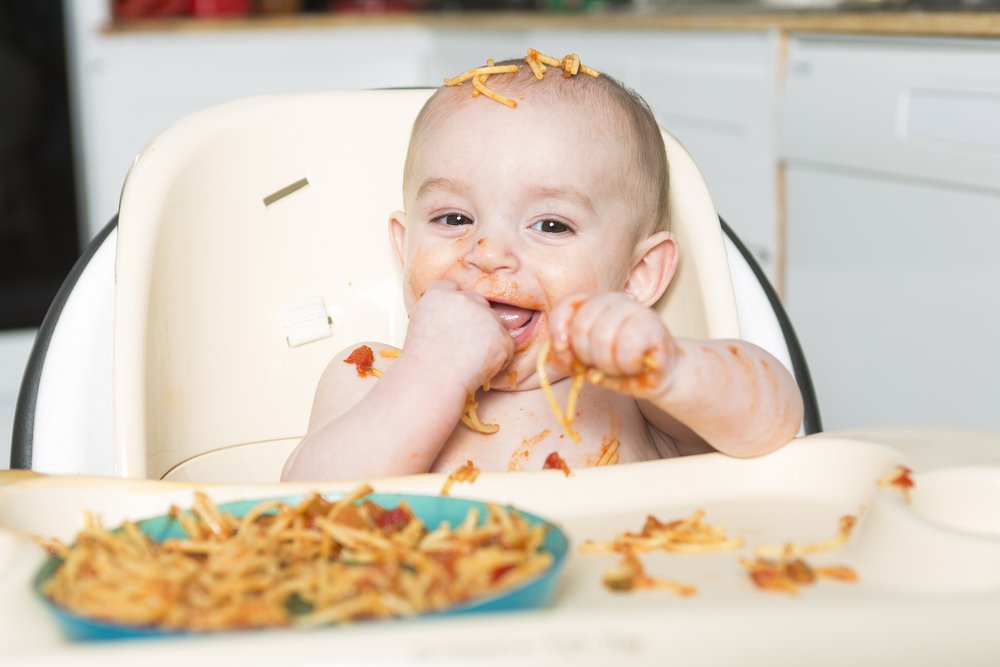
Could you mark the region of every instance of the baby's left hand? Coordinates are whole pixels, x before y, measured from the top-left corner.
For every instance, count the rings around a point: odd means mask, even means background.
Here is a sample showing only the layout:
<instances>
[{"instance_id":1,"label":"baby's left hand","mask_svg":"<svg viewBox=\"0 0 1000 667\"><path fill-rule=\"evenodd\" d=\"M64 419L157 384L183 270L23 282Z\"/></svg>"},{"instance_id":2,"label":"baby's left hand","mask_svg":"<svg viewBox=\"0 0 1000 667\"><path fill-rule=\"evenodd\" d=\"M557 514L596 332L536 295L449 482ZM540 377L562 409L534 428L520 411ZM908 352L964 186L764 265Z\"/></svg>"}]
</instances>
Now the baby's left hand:
<instances>
[{"instance_id":1,"label":"baby's left hand","mask_svg":"<svg viewBox=\"0 0 1000 667\"><path fill-rule=\"evenodd\" d=\"M607 292L598 294L579 294L564 299L552 310L549 320L549 332L552 343L551 362L558 371L569 372L575 362L598 372L589 374L589 379L597 384L638 397L653 397L663 392L679 359L679 349L657 312L640 304L627 294L618 292Z\"/></svg>"}]
</instances>

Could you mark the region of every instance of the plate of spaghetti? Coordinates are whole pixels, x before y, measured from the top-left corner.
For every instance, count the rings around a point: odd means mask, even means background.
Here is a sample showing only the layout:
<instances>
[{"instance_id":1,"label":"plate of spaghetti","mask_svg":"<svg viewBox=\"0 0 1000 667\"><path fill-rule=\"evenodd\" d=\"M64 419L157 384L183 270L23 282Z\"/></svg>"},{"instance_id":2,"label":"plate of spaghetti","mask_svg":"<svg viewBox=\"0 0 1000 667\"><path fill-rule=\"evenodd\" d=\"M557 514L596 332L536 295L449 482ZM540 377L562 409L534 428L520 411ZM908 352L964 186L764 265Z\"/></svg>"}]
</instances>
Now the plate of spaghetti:
<instances>
[{"instance_id":1,"label":"plate of spaghetti","mask_svg":"<svg viewBox=\"0 0 1000 667\"><path fill-rule=\"evenodd\" d=\"M71 546L40 537L38 542L52 554L35 577L35 587L66 633L73 639L104 639L279 627L311 627L376 619L538 608L551 602L569 545L564 533L551 522L519 510L490 503L449 497L375 493L364 485L348 494L299 496L215 504L205 493L196 492L192 506L109 530L89 514Z\"/></svg>"}]
</instances>

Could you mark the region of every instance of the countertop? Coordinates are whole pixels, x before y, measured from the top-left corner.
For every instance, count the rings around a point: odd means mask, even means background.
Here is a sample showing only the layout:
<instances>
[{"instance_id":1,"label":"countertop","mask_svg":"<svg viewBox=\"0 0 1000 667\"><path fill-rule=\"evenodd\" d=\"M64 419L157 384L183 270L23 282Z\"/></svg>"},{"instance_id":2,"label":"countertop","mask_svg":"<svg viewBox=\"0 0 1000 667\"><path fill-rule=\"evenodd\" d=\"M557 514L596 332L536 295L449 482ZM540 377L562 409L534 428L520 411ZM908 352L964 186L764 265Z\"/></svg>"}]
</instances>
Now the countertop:
<instances>
[{"instance_id":1,"label":"countertop","mask_svg":"<svg viewBox=\"0 0 1000 667\"><path fill-rule=\"evenodd\" d=\"M959 37L1000 37L1000 11L850 10L819 10L775 9L769 6L751 5L708 4L654 9L599 10L584 12L528 12L520 11L341 13L316 13L217 19L198 18L150 19L113 23L105 26L104 33L111 35L144 32L310 29L323 30L375 26L420 26L438 29L543 29L747 31L774 30L796 34L807 33Z\"/></svg>"}]
</instances>

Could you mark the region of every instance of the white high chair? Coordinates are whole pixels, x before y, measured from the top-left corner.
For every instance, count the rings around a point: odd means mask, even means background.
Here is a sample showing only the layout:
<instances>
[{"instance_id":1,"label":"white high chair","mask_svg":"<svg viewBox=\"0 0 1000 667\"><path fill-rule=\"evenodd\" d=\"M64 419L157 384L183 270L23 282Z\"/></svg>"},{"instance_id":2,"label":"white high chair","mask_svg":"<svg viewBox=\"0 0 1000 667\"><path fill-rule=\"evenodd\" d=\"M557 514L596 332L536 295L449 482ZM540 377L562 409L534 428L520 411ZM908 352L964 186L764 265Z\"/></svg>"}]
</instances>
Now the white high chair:
<instances>
[{"instance_id":1,"label":"white high chair","mask_svg":"<svg viewBox=\"0 0 1000 667\"><path fill-rule=\"evenodd\" d=\"M154 139L138 156L126 180L117 217L91 245L68 278L39 331L19 397L12 447L12 466L45 472L206 481L277 481L286 456L304 434L318 377L335 353L360 340L379 340L401 345L406 325L398 270L386 235L388 213L401 207L401 173L411 125L429 89L295 94L249 98L213 107L185 118ZM698 169L680 143L664 132L671 170L670 217L681 251L677 275L658 307L675 336L746 338L770 351L794 372L807 405L804 433L819 431L819 417L806 365L783 309L757 265L720 220Z\"/></svg>"}]
</instances>

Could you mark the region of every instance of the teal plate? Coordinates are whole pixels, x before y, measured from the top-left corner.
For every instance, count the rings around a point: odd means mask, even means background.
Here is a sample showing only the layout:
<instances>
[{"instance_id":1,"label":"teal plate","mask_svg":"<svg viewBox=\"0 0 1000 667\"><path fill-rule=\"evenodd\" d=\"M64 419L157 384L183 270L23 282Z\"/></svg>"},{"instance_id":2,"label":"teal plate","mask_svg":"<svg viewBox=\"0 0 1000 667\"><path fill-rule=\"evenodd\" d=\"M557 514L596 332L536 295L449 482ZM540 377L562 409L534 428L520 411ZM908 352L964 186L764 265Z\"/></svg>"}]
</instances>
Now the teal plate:
<instances>
[{"instance_id":1,"label":"teal plate","mask_svg":"<svg viewBox=\"0 0 1000 667\"><path fill-rule=\"evenodd\" d=\"M447 615L536 609L548 606L552 599L568 552L568 541L565 533L553 523L532 514L511 508L533 525L542 523L548 527L541 551L552 554L552 566L546 571L508 590L461 604L444 610L426 613L414 618ZM104 640L149 637L177 636L194 633L183 631L169 631L147 626L129 626L84 617L65 610L41 593L41 587L54 573L63 561L53 556L40 569L34 580L35 590L54 615L61 628L70 638L80 640ZM446 522L455 527L464 520L469 509L476 508L484 521L487 507L485 502L442 496L374 493L364 497L388 509L394 508L403 500L430 531ZM137 526L154 541L185 537L178 523L166 514L137 522ZM221 510L240 518L250 509L266 499L229 502L218 506ZM304 496L292 496L272 499L296 505ZM325 495L333 501L338 495Z\"/></svg>"}]
</instances>

